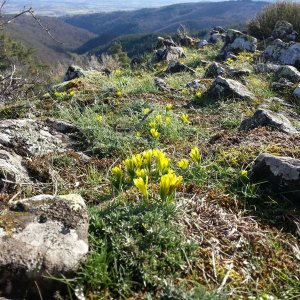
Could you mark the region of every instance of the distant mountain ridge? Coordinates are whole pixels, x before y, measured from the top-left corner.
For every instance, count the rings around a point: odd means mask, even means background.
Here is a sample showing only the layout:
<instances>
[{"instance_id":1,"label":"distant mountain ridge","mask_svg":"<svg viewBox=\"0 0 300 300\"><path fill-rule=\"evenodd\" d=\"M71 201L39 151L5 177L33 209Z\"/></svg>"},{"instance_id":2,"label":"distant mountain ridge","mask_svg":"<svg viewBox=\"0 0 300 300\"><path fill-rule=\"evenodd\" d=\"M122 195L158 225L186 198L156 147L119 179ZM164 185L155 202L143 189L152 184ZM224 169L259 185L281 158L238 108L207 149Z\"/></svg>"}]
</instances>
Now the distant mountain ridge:
<instances>
[{"instance_id":1,"label":"distant mountain ridge","mask_svg":"<svg viewBox=\"0 0 300 300\"><path fill-rule=\"evenodd\" d=\"M83 53L97 47L101 47L109 43L115 38L130 34L159 33L157 32L168 33L175 32L181 24L182 24L192 31L196 31L213 28L215 26L236 26L239 24L245 24L248 20L252 18L268 4L268 2L240 1L225 1L221 2L206 2L178 4L157 8L144 9L133 11L120 11L108 13L101 13L75 16L64 18L65 22L75 26L83 28L92 32L99 36L89 41L78 49L79 53Z\"/></svg>"}]
</instances>

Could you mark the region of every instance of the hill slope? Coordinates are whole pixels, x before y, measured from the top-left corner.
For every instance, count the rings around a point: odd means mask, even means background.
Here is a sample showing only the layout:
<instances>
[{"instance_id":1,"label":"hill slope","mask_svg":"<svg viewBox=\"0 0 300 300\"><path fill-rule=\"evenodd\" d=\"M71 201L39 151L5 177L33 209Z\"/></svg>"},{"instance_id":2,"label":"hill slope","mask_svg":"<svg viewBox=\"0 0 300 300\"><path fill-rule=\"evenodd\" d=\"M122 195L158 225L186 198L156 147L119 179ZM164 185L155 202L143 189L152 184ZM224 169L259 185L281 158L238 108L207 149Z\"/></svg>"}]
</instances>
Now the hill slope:
<instances>
[{"instance_id":1,"label":"hill slope","mask_svg":"<svg viewBox=\"0 0 300 300\"><path fill-rule=\"evenodd\" d=\"M65 65L71 61L72 57L70 53L80 46L96 36L95 34L67 23L60 19L48 17L41 17L42 24L51 30L51 34L59 41L64 43L62 44L55 41L44 31L37 24L34 19L28 16L24 16L17 19L6 27L7 33L12 37L23 42L28 47L35 49L37 56L44 62L50 64L55 64L59 62Z\"/></svg>"},{"instance_id":2,"label":"hill slope","mask_svg":"<svg viewBox=\"0 0 300 300\"><path fill-rule=\"evenodd\" d=\"M159 8L144 9L133 11L120 11L109 13L104 13L81 15L65 18L66 23L86 29L99 35L93 42L93 45L105 45L113 39L119 36L127 34L165 32L175 32L181 23L193 30L198 30L210 28L216 26L229 26L235 24L245 23L249 19L261 10L268 2L225 1L215 3L192 3L172 5ZM80 49L88 50L88 45Z\"/></svg>"}]
</instances>

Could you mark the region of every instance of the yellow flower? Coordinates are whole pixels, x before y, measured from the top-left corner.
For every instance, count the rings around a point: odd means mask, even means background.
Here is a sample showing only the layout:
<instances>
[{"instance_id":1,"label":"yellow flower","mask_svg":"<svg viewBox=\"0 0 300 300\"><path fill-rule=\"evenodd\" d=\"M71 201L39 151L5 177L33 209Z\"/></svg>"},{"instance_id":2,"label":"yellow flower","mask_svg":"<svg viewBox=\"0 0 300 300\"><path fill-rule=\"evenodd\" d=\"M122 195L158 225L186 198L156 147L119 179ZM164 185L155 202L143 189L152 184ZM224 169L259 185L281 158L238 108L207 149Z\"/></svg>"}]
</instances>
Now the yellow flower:
<instances>
[{"instance_id":1,"label":"yellow flower","mask_svg":"<svg viewBox=\"0 0 300 300\"><path fill-rule=\"evenodd\" d=\"M203 69L204 68L198 67L196 69L197 72L201 72Z\"/></svg>"},{"instance_id":2,"label":"yellow flower","mask_svg":"<svg viewBox=\"0 0 300 300\"><path fill-rule=\"evenodd\" d=\"M123 173L123 171L121 167L122 166L115 166L117 167L113 167L111 171L112 171L113 175L115 175L117 177L121 177Z\"/></svg>"},{"instance_id":3,"label":"yellow flower","mask_svg":"<svg viewBox=\"0 0 300 300\"><path fill-rule=\"evenodd\" d=\"M183 179L182 176L175 176L177 175L173 173L169 173L164 175L162 175L160 181L160 196L162 200L162 201L171 200L174 196L176 189L182 182Z\"/></svg>"},{"instance_id":4,"label":"yellow flower","mask_svg":"<svg viewBox=\"0 0 300 300\"><path fill-rule=\"evenodd\" d=\"M150 108L144 108L143 111L144 114L148 114L150 112Z\"/></svg>"},{"instance_id":5,"label":"yellow flower","mask_svg":"<svg viewBox=\"0 0 300 300\"><path fill-rule=\"evenodd\" d=\"M157 115L155 118L156 122L161 123L162 121L162 115Z\"/></svg>"},{"instance_id":6,"label":"yellow flower","mask_svg":"<svg viewBox=\"0 0 300 300\"><path fill-rule=\"evenodd\" d=\"M117 75L121 75L122 73L122 71L118 69L116 70L115 71L116 76Z\"/></svg>"},{"instance_id":7,"label":"yellow flower","mask_svg":"<svg viewBox=\"0 0 300 300\"><path fill-rule=\"evenodd\" d=\"M134 166L134 161L130 159L127 159L123 162L126 168L127 173L132 177L136 176L135 175Z\"/></svg>"},{"instance_id":8,"label":"yellow flower","mask_svg":"<svg viewBox=\"0 0 300 300\"><path fill-rule=\"evenodd\" d=\"M235 61L233 59L229 58L225 61L229 64L231 64Z\"/></svg>"},{"instance_id":9,"label":"yellow flower","mask_svg":"<svg viewBox=\"0 0 300 300\"><path fill-rule=\"evenodd\" d=\"M116 94L117 97L120 97L124 94L120 91L117 91Z\"/></svg>"},{"instance_id":10,"label":"yellow flower","mask_svg":"<svg viewBox=\"0 0 300 300\"><path fill-rule=\"evenodd\" d=\"M155 128L157 124L156 121L152 120L154 121L149 122L149 125L151 128Z\"/></svg>"},{"instance_id":11,"label":"yellow flower","mask_svg":"<svg viewBox=\"0 0 300 300\"><path fill-rule=\"evenodd\" d=\"M145 197L149 196L148 195L148 190L147 192L148 186L148 176L146 176L145 182L144 179L140 177L136 179L134 179L134 184Z\"/></svg>"},{"instance_id":12,"label":"yellow flower","mask_svg":"<svg viewBox=\"0 0 300 300\"><path fill-rule=\"evenodd\" d=\"M184 89L180 92L183 94L187 94L188 90L187 92L187 89Z\"/></svg>"},{"instance_id":13,"label":"yellow flower","mask_svg":"<svg viewBox=\"0 0 300 300\"><path fill-rule=\"evenodd\" d=\"M69 96L73 96L77 93L75 91L71 91L69 94L71 95Z\"/></svg>"},{"instance_id":14,"label":"yellow flower","mask_svg":"<svg viewBox=\"0 0 300 300\"><path fill-rule=\"evenodd\" d=\"M160 150L156 149L157 150L153 150L153 155L156 159L157 165L158 170L160 174L164 174L168 172L170 160L166 157L165 153Z\"/></svg>"},{"instance_id":15,"label":"yellow flower","mask_svg":"<svg viewBox=\"0 0 300 300\"><path fill-rule=\"evenodd\" d=\"M241 176L244 177L248 177L248 171L246 170L241 170Z\"/></svg>"},{"instance_id":16,"label":"yellow flower","mask_svg":"<svg viewBox=\"0 0 300 300\"><path fill-rule=\"evenodd\" d=\"M155 128L151 128L150 131L151 134L154 139L158 139L160 135L160 134Z\"/></svg>"},{"instance_id":17,"label":"yellow flower","mask_svg":"<svg viewBox=\"0 0 300 300\"><path fill-rule=\"evenodd\" d=\"M99 115L96 117L96 120L98 123L102 123L103 119L103 116Z\"/></svg>"},{"instance_id":18,"label":"yellow flower","mask_svg":"<svg viewBox=\"0 0 300 300\"><path fill-rule=\"evenodd\" d=\"M149 171L151 168L152 159L153 155L153 151L151 150L147 150L148 151L144 151L142 154L143 158L143 162L144 164L148 169Z\"/></svg>"},{"instance_id":19,"label":"yellow flower","mask_svg":"<svg viewBox=\"0 0 300 300\"><path fill-rule=\"evenodd\" d=\"M62 95L62 93L61 93L57 91L54 93L55 97L61 97Z\"/></svg>"},{"instance_id":20,"label":"yellow flower","mask_svg":"<svg viewBox=\"0 0 300 300\"><path fill-rule=\"evenodd\" d=\"M199 98L199 96L200 98L202 94L201 91L197 91L195 94L195 96Z\"/></svg>"},{"instance_id":21,"label":"yellow flower","mask_svg":"<svg viewBox=\"0 0 300 300\"><path fill-rule=\"evenodd\" d=\"M180 160L177 164L177 166L185 170L188 169L189 165L189 161L187 159L184 159Z\"/></svg>"},{"instance_id":22,"label":"yellow flower","mask_svg":"<svg viewBox=\"0 0 300 300\"><path fill-rule=\"evenodd\" d=\"M189 123L189 116L186 114L182 114L181 119L182 122L185 123Z\"/></svg>"},{"instance_id":23,"label":"yellow flower","mask_svg":"<svg viewBox=\"0 0 300 300\"><path fill-rule=\"evenodd\" d=\"M171 117L167 116L166 115L165 120L166 124L171 124Z\"/></svg>"},{"instance_id":24,"label":"yellow flower","mask_svg":"<svg viewBox=\"0 0 300 300\"><path fill-rule=\"evenodd\" d=\"M141 137L141 133L140 132L136 132L135 135L137 137Z\"/></svg>"},{"instance_id":25,"label":"yellow flower","mask_svg":"<svg viewBox=\"0 0 300 300\"><path fill-rule=\"evenodd\" d=\"M132 156L132 160L134 164L137 168L140 168L142 165L142 156L139 154Z\"/></svg>"},{"instance_id":26,"label":"yellow flower","mask_svg":"<svg viewBox=\"0 0 300 300\"><path fill-rule=\"evenodd\" d=\"M199 162L201 161L202 157L202 154L201 156L199 148L195 147L190 151L190 156L194 162L200 163Z\"/></svg>"},{"instance_id":27,"label":"yellow flower","mask_svg":"<svg viewBox=\"0 0 300 300\"><path fill-rule=\"evenodd\" d=\"M144 169L137 169L136 172L137 177L145 178L147 174L147 171Z\"/></svg>"},{"instance_id":28,"label":"yellow flower","mask_svg":"<svg viewBox=\"0 0 300 300\"><path fill-rule=\"evenodd\" d=\"M172 110L173 106L173 105L169 103L169 104L166 105L166 111L168 111Z\"/></svg>"}]
</instances>

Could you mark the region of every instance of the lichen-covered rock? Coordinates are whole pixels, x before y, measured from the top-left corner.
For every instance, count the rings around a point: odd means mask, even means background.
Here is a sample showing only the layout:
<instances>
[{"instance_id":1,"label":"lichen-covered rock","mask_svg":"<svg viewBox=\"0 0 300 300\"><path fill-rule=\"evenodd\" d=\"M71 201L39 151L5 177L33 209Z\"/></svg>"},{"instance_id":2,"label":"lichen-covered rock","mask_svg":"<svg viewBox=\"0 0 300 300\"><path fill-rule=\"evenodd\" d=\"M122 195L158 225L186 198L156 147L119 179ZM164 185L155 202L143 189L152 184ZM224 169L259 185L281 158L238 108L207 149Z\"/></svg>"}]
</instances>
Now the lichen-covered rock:
<instances>
[{"instance_id":1,"label":"lichen-covered rock","mask_svg":"<svg viewBox=\"0 0 300 300\"><path fill-rule=\"evenodd\" d=\"M251 130L258 127L263 127L267 126L278 129L279 130L285 133L290 134L296 134L298 131L293 127L291 123L286 117L279 113L274 112L270 110L262 108L260 108L255 112L253 116L243 121L240 126L240 130L246 131Z\"/></svg>"},{"instance_id":2,"label":"lichen-covered rock","mask_svg":"<svg viewBox=\"0 0 300 300\"><path fill-rule=\"evenodd\" d=\"M263 53L263 57L268 61L270 61L285 65L289 65L294 66L298 69L300 68L300 43L290 42L291 43L286 43L279 39L276 39L272 44L267 47Z\"/></svg>"},{"instance_id":3,"label":"lichen-covered rock","mask_svg":"<svg viewBox=\"0 0 300 300\"><path fill-rule=\"evenodd\" d=\"M221 52L225 55L225 53L229 52L238 53L244 51L251 52L255 52L257 48L257 39L249 35L243 33L239 31L231 29L229 29L226 34L224 47L223 47Z\"/></svg>"},{"instance_id":4,"label":"lichen-covered rock","mask_svg":"<svg viewBox=\"0 0 300 300\"><path fill-rule=\"evenodd\" d=\"M209 43L215 44L216 43L219 41L224 41L226 34L224 29L220 27L216 27L211 31L206 34L203 39Z\"/></svg>"},{"instance_id":5,"label":"lichen-covered rock","mask_svg":"<svg viewBox=\"0 0 300 300\"><path fill-rule=\"evenodd\" d=\"M68 131L76 132L76 127L67 122L57 121L52 120L44 121L29 119L14 119L12 120L4 120L0 121L0 144L15 151L19 154L30 155L41 155L53 152L60 152L65 151L72 146L72 141L69 136L65 134Z\"/></svg>"},{"instance_id":6,"label":"lichen-covered rock","mask_svg":"<svg viewBox=\"0 0 300 300\"><path fill-rule=\"evenodd\" d=\"M293 92L293 96L299 101L300 101L300 83L295 89Z\"/></svg>"},{"instance_id":7,"label":"lichen-covered rock","mask_svg":"<svg viewBox=\"0 0 300 300\"><path fill-rule=\"evenodd\" d=\"M158 77L154 77L153 81L154 81L155 86L160 90L165 91L170 91L171 89L164 80Z\"/></svg>"},{"instance_id":8,"label":"lichen-covered rock","mask_svg":"<svg viewBox=\"0 0 300 300\"><path fill-rule=\"evenodd\" d=\"M181 72L188 72L195 75L196 71L186 65L181 63L182 62L171 61L168 66L167 70L165 71L168 73L173 74Z\"/></svg>"},{"instance_id":9,"label":"lichen-covered rock","mask_svg":"<svg viewBox=\"0 0 300 300\"><path fill-rule=\"evenodd\" d=\"M24 167L22 163L23 160L21 156L16 154L14 151L9 151L4 148L0 149L0 191L3 193L17 185L19 186L23 184L27 184L31 182L29 175L27 171Z\"/></svg>"},{"instance_id":10,"label":"lichen-covered rock","mask_svg":"<svg viewBox=\"0 0 300 300\"><path fill-rule=\"evenodd\" d=\"M207 78L215 78L219 76L225 75L226 73L226 71L224 67L220 64L216 62L213 62L212 64L207 67L209 68L207 68L204 76Z\"/></svg>"},{"instance_id":11,"label":"lichen-covered rock","mask_svg":"<svg viewBox=\"0 0 300 300\"><path fill-rule=\"evenodd\" d=\"M219 99L234 99L249 100L253 100L255 97L251 91L249 91L247 87L237 81L230 79L226 79L220 76L216 78L214 82L210 88L207 92L207 95L212 98Z\"/></svg>"},{"instance_id":12,"label":"lichen-covered rock","mask_svg":"<svg viewBox=\"0 0 300 300\"><path fill-rule=\"evenodd\" d=\"M277 21L275 25L275 27L271 35L271 38L275 40L276 39L280 39L286 42L295 41L296 41L298 34L293 28L293 25L290 23L286 21Z\"/></svg>"},{"instance_id":13,"label":"lichen-covered rock","mask_svg":"<svg viewBox=\"0 0 300 300\"><path fill-rule=\"evenodd\" d=\"M80 264L84 259L88 252L88 218L87 209L84 201L81 196L77 195L56 196L44 195L33 197L33 198L10 202L8 207L1 212L0 219L0 268L0 289L6 297L19 298L28 293L34 299L38 299L38 292L36 288L35 282L38 284L40 291L47 299L51 299L51 293L55 292L51 283L45 276L64 276L68 277L74 275Z\"/></svg>"},{"instance_id":14,"label":"lichen-covered rock","mask_svg":"<svg viewBox=\"0 0 300 300\"><path fill-rule=\"evenodd\" d=\"M272 193L278 193L285 198L291 201L293 201L298 205L300 205L300 160L287 157L282 157L276 156L269 154L261 153L255 162L251 176L252 181L257 182L263 182L263 185L269 188Z\"/></svg>"},{"instance_id":15,"label":"lichen-covered rock","mask_svg":"<svg viewBox=\"0 0 300 300\"><path fill-rule=\"evenodd\" d=\"M201 80L196 79L192 81L187 83L186 86L186 88L200 91L204 91L206 88L206 86L199 81Z\"/></svg>"},{"instance_id":16,"label":"lichen-covered rock","mask_svg":"<svg viewBox=\"0 0 300 300\"><path fill-rule=\"evenodd\" d=\"M164 47L170 47L170 46L174 47L178 47L178 45L173 41L172 37L168 36L170 37L162 38L164 37L158 37L157 40L157 48Z\"/></svg>"},{"instance_id":17,"label":"lichen-covered rock","mask_svg":"<svg viewBox=\"0 0 300 300\"><path fill-rule=\"evenodd\" d=\"M258 63L254 68L254 70L258 73L272 73L277 72L280 68L281 66L279 64L269 63Z\"/></svg>"},{"instance_id":18,"label":"lichen-covered rock","mask_svg":"<svg viewBox=\"0 0 300 300\"><path fill-rule=\"evenodd\" d=\"M184 58L186 57L184 51L185 50L181 47L174 47L170 46L170 47L162 49L155 50L154 53L153 62L156 63L163 61L168 61L177 60L180 58Z\"/></svg>"},{"instance_id":19,"label":"lichen-covered rock","mask_svg":"<svg viewBox=\"0 0 300 300\"><path fill-rule=\"evenodd\" d=\"M275 76L277 80L281 78L284 78L294 83L300 82L300 73L295 67L287 65L283 66L281 66L276 73Z\"/></svg>"},{"instance_id":20,"label":"lichen-covered rock","mask_svg":"<svg viewBox=\"0 0 300 300\"><path fill-rule=\"evenodd\" d=\"M198 49L202 49L203 48L207 45L209 44L209 42L205 40L201 40L198 45Z\"/></svg>"},{"instance_id":21,"label":"lichen-covered rock","mask_svg":"<svg viewBox=\"0 0 300 300\"><path fill-rule=\"evenodd\" d=\"M81 68L78 66L76 66L72 65L74 66L69 66L69 68L68 68L64 78L64 81L69 81L78 78L85 77L86 75L86 71L85 71Z\"/></svg>"},{"instance_id":22,"label":"lichen-covered rock","mask_svg":"<svg viewBox=\"0 0 300 300\"><path fill-rule=\"evenodd\" d=\"M281 77L277 82L272 82L271 84L271 88L275 91L279 92L280 93L284 93L289 91L293 86L294 85L293 82L292 82L285 78Z\"/></svg>"}]
</instances>

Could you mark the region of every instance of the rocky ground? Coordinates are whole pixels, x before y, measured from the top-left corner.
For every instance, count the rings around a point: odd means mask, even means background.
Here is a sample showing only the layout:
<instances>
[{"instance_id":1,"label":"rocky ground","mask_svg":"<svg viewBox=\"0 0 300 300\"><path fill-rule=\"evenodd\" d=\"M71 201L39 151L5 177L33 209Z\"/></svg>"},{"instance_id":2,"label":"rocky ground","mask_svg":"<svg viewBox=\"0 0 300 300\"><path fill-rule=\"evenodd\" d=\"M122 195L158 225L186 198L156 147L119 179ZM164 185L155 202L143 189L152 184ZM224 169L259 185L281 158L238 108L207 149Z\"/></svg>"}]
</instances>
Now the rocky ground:
<instances>
[{"instance_id":1,"label":"rocky ground","mask_svg":"<svg viewBox=\"0 0 300 300\"><path fill-rule=\"evenodd\" d=\"M69 68L63 83L52 86L42 99L27 103L4 103L0 112L0 171L0 296L12 299L262 299L296 299L300 297L300 242L300 216L299 212L300 186L300 44L294 42L296 35L289 23L279 21L265 48L254 38L237 31L216 28L201 41L185 36L181 43L169 39L159 38L160 48L140 61L134 61L129 69L86 71L74 66Z\"/></svg>"}]
</instances>

